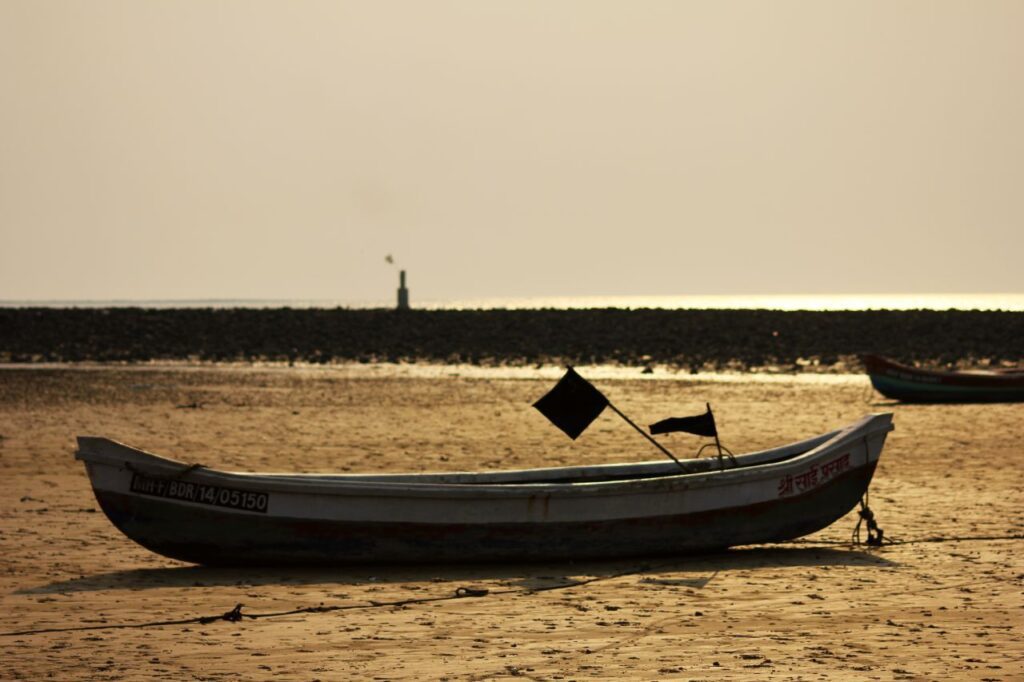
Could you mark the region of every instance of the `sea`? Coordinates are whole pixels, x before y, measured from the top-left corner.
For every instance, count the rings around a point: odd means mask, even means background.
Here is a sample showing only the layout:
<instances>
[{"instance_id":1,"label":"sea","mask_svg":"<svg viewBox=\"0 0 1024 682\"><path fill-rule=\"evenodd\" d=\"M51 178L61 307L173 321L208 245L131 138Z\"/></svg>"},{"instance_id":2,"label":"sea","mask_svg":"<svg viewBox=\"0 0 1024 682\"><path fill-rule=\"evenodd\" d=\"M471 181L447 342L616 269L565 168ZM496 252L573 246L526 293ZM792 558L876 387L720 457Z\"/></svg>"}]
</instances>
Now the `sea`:
<instances>
[{"instance_id":1,"label":"sea","mask_svg":"<svg viewBox=\"0 0 1024 682\"><path fill-rule=\"evenodd\" d=\"M1024 293L1001 293L987 294L972 293L968 294L769 294L733 295L622 296L526 297L503 297L416 301L414 294L411 303L413 308L430 310L561 309L723 309L730 310L751 309L792 311L799 310L821 311L838 310L985 310L1024 311ZM133 307L163 309L178 308L246 308L250 309L287 308L299 309L332 308L369 309L394 307L395 299L357 300L338 298L308 299L239 299L156 299L66 300L0 300L0 307L93 308Z\"/></svg>"}]
</instances>

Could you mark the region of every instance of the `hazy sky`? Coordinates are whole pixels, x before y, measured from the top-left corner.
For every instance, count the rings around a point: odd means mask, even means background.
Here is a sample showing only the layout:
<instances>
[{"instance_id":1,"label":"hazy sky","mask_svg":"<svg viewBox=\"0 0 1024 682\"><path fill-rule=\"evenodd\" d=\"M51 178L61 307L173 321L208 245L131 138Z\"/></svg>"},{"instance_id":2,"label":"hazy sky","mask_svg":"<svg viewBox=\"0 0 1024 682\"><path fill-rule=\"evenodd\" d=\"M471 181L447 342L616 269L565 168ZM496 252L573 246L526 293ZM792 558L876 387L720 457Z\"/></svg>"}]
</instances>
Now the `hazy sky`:
<instances>
[{"instance_id":1,"label":"hazy sky","mask_svg":"<svg viewBox=\"0 0 1024 682\"><path fill-rule=\"evenodd\" d=\"M1023 292L1024 280L1024 1L682 2L510 1L423 2L81 1L0 1L0 299L307 298L392 299L397 277L385 254L408 270L414 300L491 296L877 292Z\"/></svg>"}]
</instances>

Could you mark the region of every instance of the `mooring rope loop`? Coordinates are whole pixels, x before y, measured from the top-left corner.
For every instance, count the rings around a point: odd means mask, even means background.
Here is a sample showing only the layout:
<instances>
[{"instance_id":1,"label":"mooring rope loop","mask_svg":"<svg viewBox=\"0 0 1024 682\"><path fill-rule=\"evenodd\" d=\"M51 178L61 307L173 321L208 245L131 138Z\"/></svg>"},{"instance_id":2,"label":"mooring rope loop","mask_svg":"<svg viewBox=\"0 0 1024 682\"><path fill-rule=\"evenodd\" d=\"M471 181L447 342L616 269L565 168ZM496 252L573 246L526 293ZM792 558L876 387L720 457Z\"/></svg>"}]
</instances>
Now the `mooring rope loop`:
<instances>
[{"instance_id":1,"label":"mooring rope loop","mask_svg":"<svg viewBox=\"0 0 1024 682\"><path fill-rule=\"evenodd\" d=\"M868 495L866 492L860 501L860 508L858 511L858 520L852 535L852 540L853 544L861 544L860 530L862 525L866 525L867 531L866 545L874 547L881 547L886 540L883 529L878 526L874 513L868 505ZM887 540L891 544L892 540Z\"/></svg>"},{"instance_id":2,"label":"mooring rope loop","mask_svg":"<svg viewBox=\"0 0 1024 682\"><path fill-rule=\"evenodd\" d=\"M230 622L238 622L242 620L243 616L241 612L243 604L238 604L231 610L218 616L214 616L200 617L198 620L199 624L207 624L215 622L219 620L224 620ZM247 614L244 615L251 617Z\"/></svg>"}]
</instances>

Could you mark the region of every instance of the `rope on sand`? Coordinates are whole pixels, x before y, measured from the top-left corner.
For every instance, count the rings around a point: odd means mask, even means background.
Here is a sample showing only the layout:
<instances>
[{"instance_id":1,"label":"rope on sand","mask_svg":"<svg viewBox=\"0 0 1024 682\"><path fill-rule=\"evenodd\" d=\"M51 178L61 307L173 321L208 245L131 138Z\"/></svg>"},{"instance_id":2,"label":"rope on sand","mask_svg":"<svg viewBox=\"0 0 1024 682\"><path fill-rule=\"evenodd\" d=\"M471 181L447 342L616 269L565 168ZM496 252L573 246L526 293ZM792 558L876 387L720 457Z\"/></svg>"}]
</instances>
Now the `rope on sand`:
<instances>
[{"instance_id":1,"label":"rope on sand","mask_svg":"<svg viewBox=\"0 0 1024 682\"><path fill-rule=\"evenodd\" d=\"M432 597L416 598L384 602L372 600L366 603L339 605L320 605L277 612L261 613L242 613L243 604L238 604L232 609L222 614L174 620L67 627L47 628L0 633L0 637L11 637L50 633L122 629L135 629L194 624L205 625L220 621L239 622L245 619L258 619L362 609L394 607L497 595L518 595L525 596L555 590L572 588L603 581L644 573L678 563L678 559L657 564L646 564L632 570L552 585L522 589L495 590L462 586L456 589L453 594ZM1014 541L1024 540L1024 534L949 537L939 536L905 540L886 539L885 546L926 543L998 541ZM811 540L798 539L777 544L784 545L804 545L857 547L856 543L847 541Z\"/></svg>"},{"instance_id":2,"label":"rope on sand","mask_svg":"<svg viewBox=\"0 0 1024 682\"><path fill-rule=\"evenodd\" d=\"M0 633L0 637L8 637L61 632L122 629L134 629L192 624L207 625L218 621L239 622L245 619L253 620L303 614L390 607L403 607L409 605L448 601L469 598L479 598L491 595L518 595L527 596L538 593L581 586L591 583L644 573L653 569L669 565L674 561L656 565L644 565L636 569L548 586L535 587L526 589L493 590L462 586L456 589L453 594L431 597L415 598L384 602L372 600L366 603L339 605L320 605L277 612L261 613L242 613L243 604L238 604L231 610L219 615L203 616L186 619L169 620L138 623L126 623L37 629Z\"/></svg>"},{"instance_id":3,"label":"rope on sand","mask_svg":"<svg viewBox=\"0 0 1024 682\"><path fill-rule=\"evenodd\" d=\"M970 536L934 536L922 538L902 540L886 538L884 546L929 543L966 542L989 541L1003 541L1024 540L1024 534L1009 534L1007 535ZM778 544L795 544L837 546L849 546L856 543L839 540L819 540L797 539Z\"/></svg>"},{"instance_id":4,"label":"rope on sand","mask_svg":"<svg viewBox=\"0 0 1024 682\"><path fill-rule=\"evenodd\" d=\"M251 619L269 618L306 613L323 613L335 611L387 607L399 607L411 604L442 601L487 595L489 590L461 587L452 595L385 602L371 601L365 604L358 604L304 607L286 611L266 613L242 613L243 604L238 604L231 610L219 615L203 616L186 619L155 621L140 623L127 623L57 628L49 628L0 633L4 637L49 633L96 630L144 628L178 625L200 624L205 625L219 621L238 622L244 618Z\"/></svg>"}]
</instances>

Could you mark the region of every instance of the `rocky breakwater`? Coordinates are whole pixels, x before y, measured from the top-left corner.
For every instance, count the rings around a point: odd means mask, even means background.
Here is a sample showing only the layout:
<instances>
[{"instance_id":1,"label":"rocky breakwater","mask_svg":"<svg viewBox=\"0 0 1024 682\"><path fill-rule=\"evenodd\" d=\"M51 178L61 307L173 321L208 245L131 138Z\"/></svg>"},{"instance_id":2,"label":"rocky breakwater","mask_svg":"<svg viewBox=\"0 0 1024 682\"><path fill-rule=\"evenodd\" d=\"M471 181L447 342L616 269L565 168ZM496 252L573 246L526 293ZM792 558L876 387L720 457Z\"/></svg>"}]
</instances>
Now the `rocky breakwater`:
<instances>
[{"instance_id":1,"label":"rocky breakwater","mask_svg":"<svg viewBox=\"0 0 1024 682\"><path fill-rule=\"evenodd\" d=\"M1024 363L1024 313L992 311L833 311L602 309L566 310L492 310L278 309L0 308L0 362L139 362L165 360L316 362L392 362L415 361L498 364L569 363L662 364L691 369L810 368L854 369L858 353L873 352L904 361L953 366Z\"/></svg>"}]
</instances>

